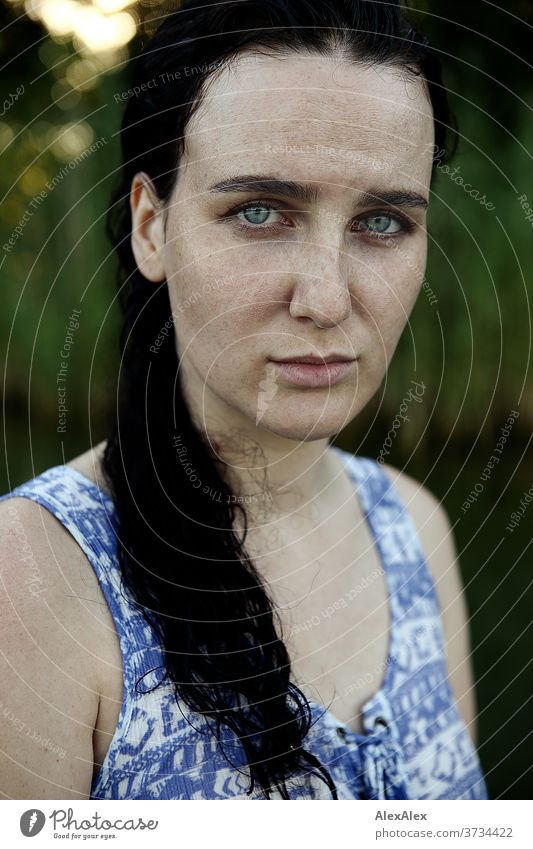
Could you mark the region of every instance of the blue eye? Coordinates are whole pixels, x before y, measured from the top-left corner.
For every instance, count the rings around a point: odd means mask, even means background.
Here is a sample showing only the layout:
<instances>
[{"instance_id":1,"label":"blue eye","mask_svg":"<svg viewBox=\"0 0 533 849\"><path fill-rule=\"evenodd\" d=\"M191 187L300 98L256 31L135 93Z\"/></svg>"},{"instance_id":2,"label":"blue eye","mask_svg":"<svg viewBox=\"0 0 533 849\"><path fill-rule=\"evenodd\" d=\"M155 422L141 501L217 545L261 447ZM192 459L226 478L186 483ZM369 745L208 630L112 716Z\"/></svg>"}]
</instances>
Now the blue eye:
<instances>
[{"instance_id":1,"label":"blue eye","mask_svg":"<svg viewBox=\"0 0 533 849\"><path fill-rule=\"evenodd\" d=\"M279 212L275 208L261 204L254 204L247 207L241 208L237 214L237 218L241 215L250 216L250 218L246 218L245 220L248 225L254 225L261 226L266 224L270 213ZM268 222L271 224L274 222Z\"/></svg>"},{"instance_id":2,"label":"blue eye","mask_svg":"<svg viewBox=\"0 0 533 849\"><path fill-rule=\"evenodd\" d=\"M368 231L381 235L389 235L394 234L404 229L402 222L397 218L391 215L383 213L370 215L365 218L360 220L359 224L359 228Z\"/></svg>"},{"instance_id":3,"label":"blue eye","mask_svg":"<svg viewBox=\"0 0 533 849\"><path fill-rule=\"evenodd\" d=\"M277 206L275 201L267 200L258 200L249 202L227 212L223 218L231 218L238 229L251 235L279 234L283 230L292 227L291 221L285 217L283 209ZM377 239L411 232L414 225L402 216L382 211L375 211L359 218L353 224L355 231Z\"/></svg>"}]
</instances>

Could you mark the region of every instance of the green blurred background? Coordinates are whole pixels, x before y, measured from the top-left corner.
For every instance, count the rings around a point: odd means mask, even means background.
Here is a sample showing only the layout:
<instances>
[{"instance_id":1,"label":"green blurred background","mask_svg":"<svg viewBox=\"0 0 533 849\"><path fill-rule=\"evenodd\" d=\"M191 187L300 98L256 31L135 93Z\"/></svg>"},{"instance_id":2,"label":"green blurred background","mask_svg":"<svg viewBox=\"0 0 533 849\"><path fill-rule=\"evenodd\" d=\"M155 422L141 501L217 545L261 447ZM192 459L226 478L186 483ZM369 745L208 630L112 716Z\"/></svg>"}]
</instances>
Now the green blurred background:
<instances>
[{"instance_id":1,"label":"green blurred background","mask_svg":"<svg viewBox=\"0 0 533 849\"><path fill-rule=\"evenodd\" d=\"M413 379L425 385L422 403L409 403L409 420L396 430L386 459L430 488L442 501L452 522L469 603L477 685L479 750L491 798L531 799L532 761L531 575L533 507L523 498L533 483L531 455L533 400L530 366L533 217L531 70L525 61L531 43L532 5L526 2L452 4L431 0L411 4L419 22L442 55L446 82L462 136L449 172L440 168L433 189L430 217L430 252L425 284L382 386L366 409L335 442L362 455L378 456ZM119 128L123 105L113 96L128 88L127 56L137 53L153 29L155 19L174 4L133 4L125 0L45 0L39 4L0 0L2 88L0 111L0 246L2 305L0 316L4 412L4 449L0 483L2 493L51 466L68 460L104 438L118 363L118 312L115 301L115 263L103 233L103 218L119 161ZM66 431L58 432L57 376L68 322L74 309L81 310L68 361ZM481 478L512 409L520 412L504 441L499 463ZM512 532L506 527L517 510L524 514ZM475 486L478 491L467 511L462 507Z\"/></svg>"}]
</instances>

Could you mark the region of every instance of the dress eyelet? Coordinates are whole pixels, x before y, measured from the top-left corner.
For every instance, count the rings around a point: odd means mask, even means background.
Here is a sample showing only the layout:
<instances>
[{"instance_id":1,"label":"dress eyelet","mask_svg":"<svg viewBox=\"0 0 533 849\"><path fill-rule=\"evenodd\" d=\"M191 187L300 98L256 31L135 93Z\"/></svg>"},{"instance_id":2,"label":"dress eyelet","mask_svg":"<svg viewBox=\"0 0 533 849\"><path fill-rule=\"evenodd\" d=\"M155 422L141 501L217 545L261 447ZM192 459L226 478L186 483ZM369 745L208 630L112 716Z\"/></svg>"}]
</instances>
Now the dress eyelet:
<instances>
[{"instance_id":1,"label":"dress eyelet","mask_svg":"<svg viewBox=\"0 0 533 849\"><path fill-rule=\"evenodd\" d=\"M387 728L388 724L386 720L380 715L376 717L374 721L374 725L376 726L380 724Z\"/></svg>"},{"instance_id":2,"label":"dress eyelet","mask_svg":"<svg viewBox=\"0 0 533 849\"><path fill-rule=\"evenodd\" d=\"M341 738L341 739L346 740L346 732L343 726L338 726L336 730L337 735Z\"/></svg>"}]
</instances>

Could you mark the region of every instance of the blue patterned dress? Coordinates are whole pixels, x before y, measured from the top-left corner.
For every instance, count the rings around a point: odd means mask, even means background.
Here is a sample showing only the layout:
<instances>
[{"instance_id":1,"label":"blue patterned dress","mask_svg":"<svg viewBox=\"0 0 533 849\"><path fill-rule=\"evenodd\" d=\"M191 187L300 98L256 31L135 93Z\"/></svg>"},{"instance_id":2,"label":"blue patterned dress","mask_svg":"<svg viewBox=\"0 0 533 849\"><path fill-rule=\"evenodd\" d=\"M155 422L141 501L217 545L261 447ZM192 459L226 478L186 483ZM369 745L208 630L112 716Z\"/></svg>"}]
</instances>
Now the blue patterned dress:
<instances>
[{"instance_id":1,"label":"blue patterned dress","mask_svg":"<svg viewBox=\"0 0 533 849\"><path fill-rule=\"evenodd\" d=\"M459 712L448 679L439 604L414 525L393 484L377 461L333 448L343 460L376 545L386 577L391 617L388 660L382 686L362 707L363 734L354 732L324 707L309 701L313 720L304 747L318 757L334 779L339 799L487 799L488 795L478 756ZM80 545L96 573L114 621L120 644L123 666L123 694L119 720L103 763L92 783L90 799L264 799L258 787L248 796L249 776L243 750L235 733L222 724L220 742L215 739L207 720L176 699L171 682L164 681L163 656L156 634L132 604L128 589L121 582L116 546L117 521L112 500L89 479L69 466L57 465L1 496L0 501L15 495L30 498L54 514ZM315 773L303 772L287 782L291 799L332 799L326 783ZM232 767L221 750L221 744L232 762Z\"/></svg>"}]
</instances>

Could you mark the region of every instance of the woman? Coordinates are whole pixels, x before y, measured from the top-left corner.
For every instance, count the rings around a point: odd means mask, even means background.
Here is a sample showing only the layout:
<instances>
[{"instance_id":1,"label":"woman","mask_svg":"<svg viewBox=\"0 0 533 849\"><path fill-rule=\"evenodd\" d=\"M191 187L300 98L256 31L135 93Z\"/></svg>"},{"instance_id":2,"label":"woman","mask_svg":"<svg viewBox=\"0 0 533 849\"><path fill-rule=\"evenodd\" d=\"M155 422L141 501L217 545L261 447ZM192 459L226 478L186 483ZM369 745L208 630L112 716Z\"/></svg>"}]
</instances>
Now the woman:
<instances>
[{"instance_id":1,"label":"woman","mask_svg":"<svg viewBox=\"0 0 533 849\"><path fill-rule=\"evenodd\" d=\"M62 741L65 762L5 729L3 794L36 798L463 798L487 798L473 739L474 713L466 615L448 518L432 493L393 467L331 447L328 441L359 414L378 389L421 287L426 255L425 219L433 167L441 160L449 120L438 60L398 7L378 2L230 2L215 6L197 0L168 15L136 61L122 126L123 178L109 207L108 232L120 259L119 296L124 318L116 415L105 444L6 493L2 509L11 627L3 638L14 712L49 741ZM45 599L21 590L10 503L42 568Z\"/></svg>"}]
</instances>

